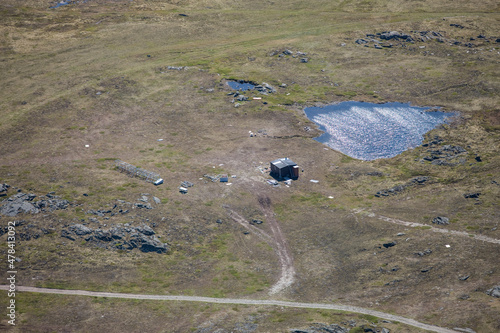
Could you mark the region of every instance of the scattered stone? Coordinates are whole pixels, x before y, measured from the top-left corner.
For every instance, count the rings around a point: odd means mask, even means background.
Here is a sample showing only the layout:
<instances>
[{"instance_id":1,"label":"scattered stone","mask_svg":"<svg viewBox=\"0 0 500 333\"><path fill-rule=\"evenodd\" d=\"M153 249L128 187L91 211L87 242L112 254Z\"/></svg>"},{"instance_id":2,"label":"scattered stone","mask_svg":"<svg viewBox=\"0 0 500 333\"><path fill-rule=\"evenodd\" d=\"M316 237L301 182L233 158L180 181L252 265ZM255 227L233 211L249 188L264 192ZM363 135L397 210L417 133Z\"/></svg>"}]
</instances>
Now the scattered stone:
<instances>
[{"instance_id":1,"label":"scattered stone","mask_svg":"<svg viewBox=\"0 0 500 333\"><path fill-rule=\"evenodd\" d=\"M431 267L427 268L421 269L421 272L424 273L428 272L433 268Z\"/></svg>"},{"instance_id":2,"label":"scattered stone","mask_svg":"<svg viewBox=\"0 0 500 333\"><path fill-rule=\"evenodd\" d=\"M461 276L460 275L459 280L464 281L465 281L471 276L469 275L464 275L466 276Z\"/></svg>"},{"instance_id":3,"label":"scattered stone","mask_svg":"<svg viewBox=\"0 0 500 333\"><path fill-rule=\"evenodd\" d=\"M133 205L137 208L142 209L153 209L153 208L150 203L143 204L141 203L136 203Z\"/></svg>"},{"instance_id":4,"label":"scattered stone","mask_svg":"<svg viewBox=\"0 0 500 333\"><path fill-rule=\"evenodd\" d=\"M477 199L482 194L479 192L470 192L472 193L467 193L463 194L464 198L469 199L469 198L473 198Z\"/></svg>"},{"instance_id":5,"label":"scattered stone","mask_svg":"<svg viewBox=\"0 0 500 333\"><path fill-rule=\"evenodd\" d=\"M254 219L253 218L252 222L249 223L251 224L255 224L259 225L263 223L263 222L262 220Z\"/></svg>"},{"instance_id":6,"label":"scattered stone","mask_svg":"<svg viewBox=\"0 0 500 333\"><path fill-rule=\"evenodd\" d=\"M68 229L77 235L81 236L84 235L92 233L92 229L89 228L81 224L77 224L70 226Z\"/></svg>"},{"instance_id":7,"label":"scattered stone","mask_svg":"<svg viewBox=\"0 0 500 333\"><path fill-rule=\"evenodd\" d=\"M156 204L160 204L161 202L161 200L157 197L153 196L153 200Z\"/></svg>"},{"instance_id":8,"label":"scattered stone","mask_svg":"<svg viewBox=\"0 0 500 333\"><path fill-rule=\"evenodd\" d=\"M432 252L432 250L428 249L427 250L420 252L414 253L417 255L423 257L421 256L430 255Z\"/></svg>"},{"instance_id":9,"label":"scattered stone","mask_svg":"<svg viewBox=\"0 0 500 333\"><path fill-rule=\"evenodd\" d=\"M302 63L308 63L309 59L304 57L305 58L301 58L300 61Z\"/></svg>"},{"instance_id":10,"label":"scattered stone","mask_svg":"<svg viewBox=\"0 0 500 333\"><path fill-rule=\"evenodd\" d=\"M494 286L494 287L486 291L486 294L493 297L500 298L500 285L496 286Z\"/></svg>"},{"instance_id":11,"label":"scattered stone","mask_svg":"<svg viewBox=\"0 0 500 333\"><path fill-rule=\"evenodd\" d=\"M309 329L292 329L291 328L290 333L348 333L350 329L334 324L329 325L323 324L321 324L317 323L319 324L314 324L314 326L310 326Z\"/></svg>"},{"instance_id":12,"label":"scattered stone","mask_svg":"<svg viewBox=\"0 0 500 333\"><path fill-rule=\"evenodd\" d=\"M390 243L385 243L382 245L386 248L389 248L394 246L398 243L394 242L388 242Z\"/></svg>"},{"instance_id":13,"label":"scattered stone","mask_svg":"<svg viewBox=\"0 0 500 333\"><path fill-rule=\"evenodd\" d=\"M10 186L11 185L5 184L0 184L0 196L5 196L7 191Z\"/></svg>"},{"instance_id":14,"label":"scattered stone","mask_svg":"<svg viewBox=\"0 0 500 333\"><path fill-rule=\"evenodd\" d=\"M432 223L440 225L448 225L449 223L449 218L441 216L436 216L432 221Z\"/></svg>"},{"instance_id":15,"label":"scattered stone","mask_svg":"<svg viewBox=\"0 0 500 333\"><path fill-rule=\"evenodd\" d=\"M378 191L375 195L375 197L380 197L385 196L396 195L403 191L407 188L416 185L424 185L429 179L430 181L430 177L426 176L419 176L409 180L406 184L402 185L398 185L391 188Z\"/></svg>"}]
</instances>

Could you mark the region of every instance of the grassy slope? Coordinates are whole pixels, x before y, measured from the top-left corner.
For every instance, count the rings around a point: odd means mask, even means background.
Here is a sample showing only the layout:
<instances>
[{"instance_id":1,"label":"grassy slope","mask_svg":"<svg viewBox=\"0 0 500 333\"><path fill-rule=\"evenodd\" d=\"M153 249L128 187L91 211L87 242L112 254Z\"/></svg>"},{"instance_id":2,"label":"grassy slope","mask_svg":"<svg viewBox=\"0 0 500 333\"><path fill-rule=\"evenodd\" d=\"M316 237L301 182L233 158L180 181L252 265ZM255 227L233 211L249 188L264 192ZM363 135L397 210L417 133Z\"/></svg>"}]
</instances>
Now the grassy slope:
<instances>
[{"instance_id":1,"label":"grassy slope","mask_svg":"<svg viewBox=\"0 0 500 333\"><path fill-rule=\"evenodd\" d=\"M497 245L393 226L368 215L352 214L352 209L362 208L386 216L428 224L434 215L450 216L449 228L498 238L498 186L490 181L498 179L499 73L498 56L491 43L472 49L431 42L423 49L372 49L353 43L366 34L391 30L433 30L463 41L481 34L498 38L498 6L497 2L379 1L248 2L98 1L51 10L37 1L25 1L20 8L17 1L4 1L1 6L0 119L0 181L40 194L53 191L83 206L45 216L24 217L33 223L54 228L55 234L21 243L22 284L130 292L266 297L266 289L274 282L278 265L269 248L257 238L242 234L221 205L228 204L248 219L262 217L256 201L257 193L269 195L294 254L299 281L283 298L312 301L337 301L378 308L447 327L471 327L481 333L498 329L498 305L482 292L499 281ZM304 105L348 99L371 101L409 101L417 105L437 105L462 112L463 122L434 131L449 143L466 147L470 153L466 166L441 167L415 162L423 153L421 147L389 160L362 163L325 149L301 129L310 123L299 111ZM166 220L156 230L174 248L169 256L104 251L58 238L60 227L86 217L81 211L103 208L119 199L134 201L145 191L164 200L160 209L108 221L114 223ZM290 156L307 171L290 189L273 190L261 185L256 166L280 156ZM289 85L266 99L267 105L249 102L237 109L232 106L223 82L226 77ZM114 157L163 174L166 185L156 188L116 173L111 166ZM232 188L199 182L187 197L176 192L181 180L195 181L221 163L220 171L239 175ZM406 182L414 175L431 175L434 183L393 198L381 199L372 197L376 191ZM307 65L291 57L269 57L270 52L286 48L309 53ZM246 132L265 128L273 136L298 135L303 137L285 140L247 137ZM463 192L482 191L481 206L462 198ZM289 320L265 321L275 323L262 331L290 328ZM20 316L29 326L42 320L28 310ZM395 248L379 249L383 242L398 240ZM413 253L431 248L433 255L420 258ZM185 71L166 71L168 66L193 66ZM366 176L369 171L382 171L385 177ZM452 244L453 253L443 251L443 244ZM421 268L432 266L430 274L421 274ZM84 318L68 319L77 327ZM405 231L407 242L394 235ZM464 25L464 30L450 27L451 23ZM317 186L307 182L311 178L321 180ZM483 162L475 163L474 155L482 155ZM472 275L467 281L457 280L461 275ZM217 217L225 221L217 226ZM42 296L40 302L51 303Z\"/></svg>"}]
</instances>

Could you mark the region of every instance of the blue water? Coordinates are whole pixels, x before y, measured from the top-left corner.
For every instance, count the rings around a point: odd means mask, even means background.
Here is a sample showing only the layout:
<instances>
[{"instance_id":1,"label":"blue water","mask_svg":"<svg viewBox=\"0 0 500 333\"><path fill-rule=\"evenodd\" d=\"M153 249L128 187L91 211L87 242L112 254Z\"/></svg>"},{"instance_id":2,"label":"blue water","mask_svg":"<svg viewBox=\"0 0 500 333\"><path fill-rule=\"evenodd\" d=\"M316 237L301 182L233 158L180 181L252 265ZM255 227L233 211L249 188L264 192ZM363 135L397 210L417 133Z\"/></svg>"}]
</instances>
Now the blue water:
<instances>
[{"instance_id":1,"label":"blue water","mask_svg":"<svg viewBox=\"0 0 500 333\"><path fill-rule=\"evenodd\" d=\"M342 103L321 107L309 107L304 110L308 118L318 124L325 133L315 139L334 149L354 158L362 160L373 160L383 158L391 158L405 151L416 147L422 144L424 134L441 124L446 123L449 118L456 115L455 113L447 113L439 111L426 111L428 108L410 106L410 104L394 103L377 104L361 102L342 102Z\"/></svg>"},{"instance_id":2,"label":"blue water","mask_svg":"<svg viewBox=\"0 0 500 333\"><path fill-rule=\"evenodd\" d=\"M252 84L247 82L233 81L227 81L227 83L232 89L237 90L243 90L241 91L251 90L255 88L255 85Z\"/></svg>"},{"instance_id":3,"label":"blue water","mask_svg":"<svg viewBox=\"0 0 500 333\"><path fill-rule=\"evenodd\" d=\"M57 8L62 6L71 4L76 3L84 3L88 0L75 1L77 0L68 0L64 1L61 1L54 5L55 6L48 7L52 9L54 8Z\"/></svg>"}]
</instances>

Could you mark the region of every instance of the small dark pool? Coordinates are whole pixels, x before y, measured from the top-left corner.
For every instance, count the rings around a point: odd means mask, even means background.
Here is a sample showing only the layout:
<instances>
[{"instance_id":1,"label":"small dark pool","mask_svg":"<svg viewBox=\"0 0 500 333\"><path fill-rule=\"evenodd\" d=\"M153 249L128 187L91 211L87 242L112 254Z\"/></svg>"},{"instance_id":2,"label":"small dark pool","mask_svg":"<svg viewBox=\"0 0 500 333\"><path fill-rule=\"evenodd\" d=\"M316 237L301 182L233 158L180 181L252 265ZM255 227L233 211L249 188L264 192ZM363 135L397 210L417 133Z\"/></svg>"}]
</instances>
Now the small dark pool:
<instances>
[{"instance_id":1,"label":"small dark pool","mask_svg":"<svg viewBox=\"0 0 500 333\"><path fill-rule=\"evenodd\" d=\"M447 113L439 111L426 111L431 108L416 107L401 103L393 103L377 104L361 102L345 102L323 107L309 107L304 110L307 117L316 123L325 133L319 136L316 140L351 157L362 160L371 160L394 157L406 150L414 148L422 144L424 134L441 124L445 123L457 113Z\"/></svg>"},{"instance_id":2,"label":"small dark pool","mask_svg":"<svg viewBox=\"0 0 500 333\"><path fill-rule=\"evenodd\" d=\"M255 85L251 84L251 83L240 80L241 81L228 81L226 82L229 86L231 89L238 90L246 91L247 90L251 90L255 88Z\"/></svg>"}]
</instances>

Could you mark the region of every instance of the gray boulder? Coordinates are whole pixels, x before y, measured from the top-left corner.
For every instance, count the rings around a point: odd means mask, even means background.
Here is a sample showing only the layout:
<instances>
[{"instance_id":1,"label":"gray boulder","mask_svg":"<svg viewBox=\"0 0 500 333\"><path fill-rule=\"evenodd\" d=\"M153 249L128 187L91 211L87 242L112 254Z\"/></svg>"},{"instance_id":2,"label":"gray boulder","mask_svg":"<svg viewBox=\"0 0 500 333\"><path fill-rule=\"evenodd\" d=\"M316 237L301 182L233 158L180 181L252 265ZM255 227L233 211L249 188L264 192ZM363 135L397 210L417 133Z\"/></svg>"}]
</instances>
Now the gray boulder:
<instances>
[{"instance_id":1,"label":"gray boulder","mask_svg":"<svg viewBox=\"0 0 500 333\"><path fill-rule=\"evenodd\" d=\"M150 227L146 225L142 225L142 226L135 227L135 231L136 229L138 232L148 236L154 235L155 233L155 231Z\"/></svg>"},{"instance_id":2,"label":"gray boulder","mask_svg":"<svg viewBox=\"0 0 500 333\"><path fill-rule=\"evenodd\" d=\"M494 286L494 287L488 290L487 290L486 294L493 297L500 298L500 285L496 286Z\"/></svg>"},{"instance_id":3,"label":"gray boulder","mask_svg":"<svg viewBox=\"0 0 500 333\"><path fill-rule=\"evenodd\" d=\"M89 234L93 232L93 230L81 224L75 224L71 226L68 229L77 235L81 236L84 235Z\"/></svg>"},{"instance_id":4,"label":"gray boulder","mask_svg":"<svg viewBox=\"0 0 500 333\"><path fill-rule=\"evenodd\" d=\"M166 244L162 243L159 239L154 236L149 237L143 234L136 234L131 236L129 243L135 248L139 248L143 252L151 252L164 253L168 251Z\"/></svg>"},{"instance_id":5,"label":"gray boulder","mask_svg":"<svg viewBox=\"0 0 500 333\"><path fill-rule=\"evenodd\" d=\"M432 224L433 223L440 225L448 225L449 223L449 218L441 216L437 216L432 220Z\"/></svg>"},{"instance_id":6,"label":"gray boulder","mask_svg":"<svg viewBox=\"0 0 500 333\"><path fill-rule=\"evenodd\" d=\"M10 186L7 184L0 184L0 196L2 192L6 192Z\"/></svg>"},{"instance_id":7,"label":"gray boulder","mask_svg":"<svg viewBox=\"0 0 500 333\"><path fill-rule=\"evenodd\" d=\"M30 213L35 214L39 212L39 209L34 206L33 204L28 201L24 201L22 197L20 198L9 198L0 208L0 214L8 216L13 217L20 213Z\"/></svg>"},{"instance_id":8,"label":"gray boulder","mask_svg":"<svg viewBox=\"0 0 500 333\"><path fill-rule=\"evenodd\" d=\"M112 241L113 239L111 232L107 230L97 229L95 230L94 231L94 237L99 240L103 241L108 242Z\"/></svg>"}]
</instances>

